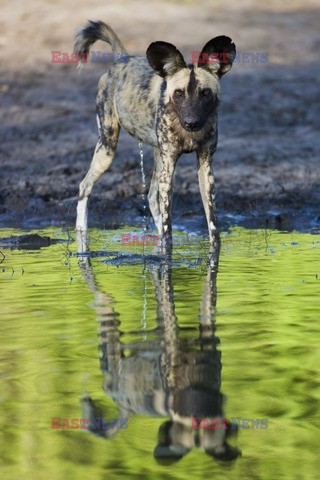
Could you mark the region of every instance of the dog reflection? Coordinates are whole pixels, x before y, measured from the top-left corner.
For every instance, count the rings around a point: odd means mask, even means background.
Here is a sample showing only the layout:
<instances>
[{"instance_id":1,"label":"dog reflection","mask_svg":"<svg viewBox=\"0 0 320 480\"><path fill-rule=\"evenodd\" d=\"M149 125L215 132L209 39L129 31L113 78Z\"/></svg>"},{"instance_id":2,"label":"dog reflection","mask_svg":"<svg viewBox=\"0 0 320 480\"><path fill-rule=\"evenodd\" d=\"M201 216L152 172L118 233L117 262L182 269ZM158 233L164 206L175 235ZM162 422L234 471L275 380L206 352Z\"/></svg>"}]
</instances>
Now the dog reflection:
<instances>
[{"instance_id":1,"label":"dog reflection","mask_svg":"<svg viewBox=\"0 0 320 480\"><path fill-rule=\"evenodd\" d=\"M224 419L223 406L224 398L220 391L221 381L221 354L217 347L218 340L215 336L215 316L217 267L208 266L199 312L199 325L190 336L190 329L179 328L175 312L172 270L168 262L148 267L154 287L157 305L157 328L152 334L153 339L148 340L149 332L145 340L125 344L121 342L120 319L114 308L115 302L108 294L100 290L88 258L81 258L80 263L83 277L94 296L96 309L100 326L101 350L101 369L104 374L104 390L119 406L119 418L128 419L131 414L170 418L161 425L158 434L158 444L154 450L154 455L158 462L168 464L178 461L194 448L203 448L206 453L218 460L231 461L240 456L240 451L228 444L228 437L236 432L228 421L223 421L226 428L206 429L194 429L193 418L198 417L207 421ZM107 418L89 397L85 396L83 400L84 418L90 419L96 417ZM118 423L107 430L91 430L96 434L109 438L115 436L120 427Z\"/></svg>"}]
</instances>

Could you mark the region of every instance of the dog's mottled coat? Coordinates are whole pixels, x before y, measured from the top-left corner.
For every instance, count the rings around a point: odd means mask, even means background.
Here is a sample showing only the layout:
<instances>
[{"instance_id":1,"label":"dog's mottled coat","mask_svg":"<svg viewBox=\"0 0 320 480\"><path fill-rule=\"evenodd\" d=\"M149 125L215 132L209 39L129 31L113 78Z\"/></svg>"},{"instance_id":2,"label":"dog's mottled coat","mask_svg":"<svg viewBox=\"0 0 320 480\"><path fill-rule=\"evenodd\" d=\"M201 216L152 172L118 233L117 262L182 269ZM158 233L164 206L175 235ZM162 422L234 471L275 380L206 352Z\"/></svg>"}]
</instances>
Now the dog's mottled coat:
<instances>
[{"instance_id":1,"label":"dog's mottled coat","mask_svg":"<svg viewBox=\"0 0 320 480\"><path fill-rule=\"evenodd\" d=\"M114 157L121 127L140 142L153 146L155 163L148 196L150 209L159 233L163 236L163 244L167 246L171 244L171 206L173 179L176 162L182 153L196 152L198 161L198 173L200 190L207 220L211 247L216 247L219 243L215 205L215 192L212 168L212 159L217 143L217 109L219 101L219 78L231 68L236 47L229 37L221 36L209 41L202 50L202 55L223 54L224 62L186 64L182 54L172 45L165 42L153 42L147 50L146 57L128 57L128 63L116 63L101 78L98 85L97 104L97 117L99 132L99 138L89 171L80 185L76 230L87 231L87 202L94 184L109 167ZM126 53L123 45L110 27L102 22L90 22L77 33L75 51L80 55L87 54L91 45L99 39L111 44L114 53Z\"/></svg>"}]
</instances>

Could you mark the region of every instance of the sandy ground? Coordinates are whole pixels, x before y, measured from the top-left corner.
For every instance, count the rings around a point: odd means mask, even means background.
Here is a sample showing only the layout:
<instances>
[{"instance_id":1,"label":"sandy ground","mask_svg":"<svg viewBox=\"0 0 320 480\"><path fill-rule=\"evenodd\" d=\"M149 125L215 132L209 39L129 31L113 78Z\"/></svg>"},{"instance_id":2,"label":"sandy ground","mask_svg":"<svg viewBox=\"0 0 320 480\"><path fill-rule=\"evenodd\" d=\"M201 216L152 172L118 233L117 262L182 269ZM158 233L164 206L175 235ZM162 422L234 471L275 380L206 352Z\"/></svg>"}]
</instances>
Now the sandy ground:
<instances>
[{"instance_id":1,"label":"sandy ground","mask_svg":"<svg viewBox=\"0 0 320 480\"><path fill-rule=\"evenodd\" d=\"M51 50L72 53L74 30L90 19L103 19L113 27L130 53L143 55L151 41L164 40L176 44L190 62L192 50L199 50L212 37L222 34L231 36L240 52L268 52L268 64L236 63L222 81L222 99L219 118L219 144L214 161L219 218L222 228L237 224L256 227L267 226L283 229L318 229L320 222L320 172L319 155L320 139L319 50L320 4L318 0L285 2L275 1L208 1L188 2L119 0L115 2L60 0L0 1L0 226L40 227L46 225L74 225L78 183L87 171L97 138L95 115L95 95L98 79L105 70L104 65L88 64L80 72L72 65L51 63ZM90 205L91 224L106 227L142 221L141 182L138 145L136 141L123 132L120 138L117 156L113 164L94 189ZM176 172L174 206L174 220L179 224L206 229L197 183L196 163L193 154L181 158ZM152 149L144 147L148 180L152 166ZM105 43L97 42L95 50L110 51Z\"/></svg>"}]
</instances>

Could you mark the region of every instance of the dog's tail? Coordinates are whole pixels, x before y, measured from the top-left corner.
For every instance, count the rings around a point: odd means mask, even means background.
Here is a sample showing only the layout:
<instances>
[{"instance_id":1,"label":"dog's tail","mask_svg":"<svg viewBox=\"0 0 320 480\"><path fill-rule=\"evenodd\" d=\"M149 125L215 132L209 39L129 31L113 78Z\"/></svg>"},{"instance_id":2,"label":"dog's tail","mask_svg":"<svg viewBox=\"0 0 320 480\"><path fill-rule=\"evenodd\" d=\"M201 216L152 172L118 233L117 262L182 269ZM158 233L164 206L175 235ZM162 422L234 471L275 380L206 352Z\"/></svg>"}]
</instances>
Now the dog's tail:
<instances>
[{"instance_id":1,"label":"dog's tail","mask_svg":"<svg viewBox=\"0 0 320 480\"><path fill-rule=\"evenodd\" d=\"M88 23L76 32L76 39L74 47L74 52L78 54L79 57L83 57L89 54L90 48L97 40L101 40L111 45L113 53L121 54L122 53L127 53L122 43L110 26L105 23L101 21L88 21Z\"/></svg>"}]
</instances>

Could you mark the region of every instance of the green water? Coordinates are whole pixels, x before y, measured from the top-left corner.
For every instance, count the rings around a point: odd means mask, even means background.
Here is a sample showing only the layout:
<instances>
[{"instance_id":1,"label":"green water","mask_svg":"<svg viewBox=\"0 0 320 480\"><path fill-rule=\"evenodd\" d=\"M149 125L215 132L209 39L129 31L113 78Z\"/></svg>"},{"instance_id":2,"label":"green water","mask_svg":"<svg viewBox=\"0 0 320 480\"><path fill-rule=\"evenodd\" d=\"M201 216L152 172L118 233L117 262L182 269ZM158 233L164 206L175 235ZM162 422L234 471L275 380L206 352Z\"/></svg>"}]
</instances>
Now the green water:
<instances>
[{"instance_id":1,"label":"green water","mask_svg":"<svg viewBox=\"0 0 320 480\"><path fill-rule=\"evenodd\" d=\"M150 251L122 246L115 238L126 230L112 232L90 231L90 248L102 255L82 260L73 255L77 250L76 242L60 243L38 250L1 249L5 257L0 265L1 327L0 335L1 377L0 404L2 477L13 479L166 479L204 478L231 479L319 479L319 437L320 235L236 229L222 235L222 249L217 273L206 265L206 244L175 247L173 265L141 262L142 255ZM236 435L225 437L225 430L192 430L189 425L190 413L201 415L201 409L216 418L267 419L267 428L239 428ZM52 429L52 416L66 419L83 418L97 406L101 409L100 416L106 419L127 418L127 428L92 433L82 429ZM137 262L129 265L125 257L116 262L106 255L108 251L127 253L140 253ZM182 459L168 465L155 461L155 453L176 452ZM68 234L54 228L36 232L57 239L68 239ZM218 451L235 458L229 461L213 458ZM26 233L16 230L1 231L1 237Z\"/></svg>"}]
</instances>

